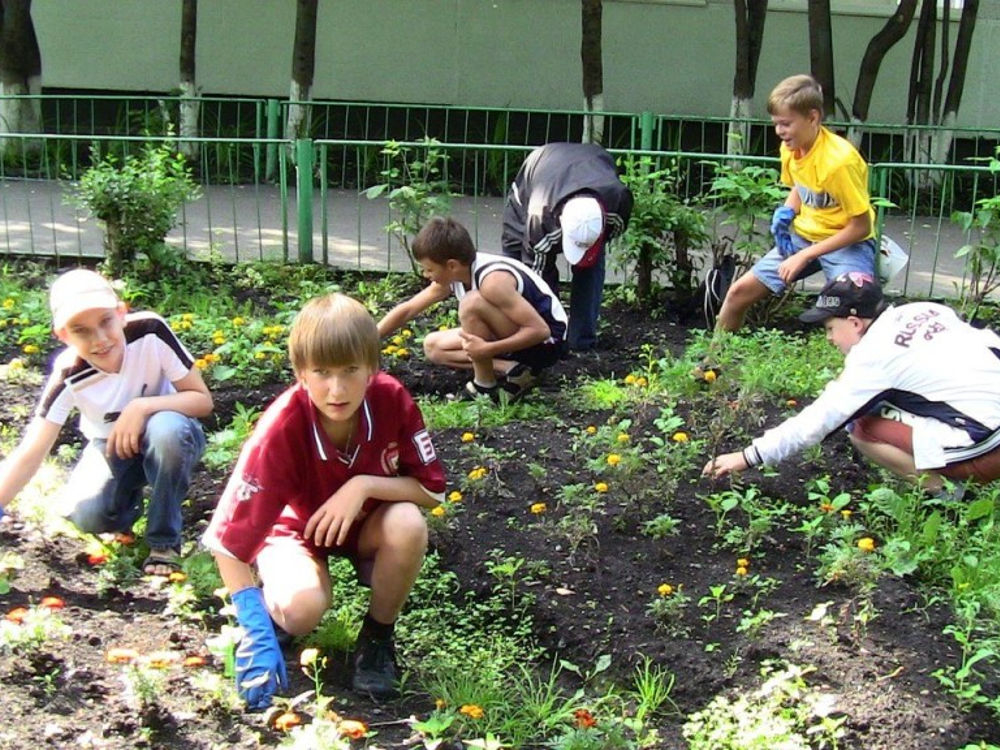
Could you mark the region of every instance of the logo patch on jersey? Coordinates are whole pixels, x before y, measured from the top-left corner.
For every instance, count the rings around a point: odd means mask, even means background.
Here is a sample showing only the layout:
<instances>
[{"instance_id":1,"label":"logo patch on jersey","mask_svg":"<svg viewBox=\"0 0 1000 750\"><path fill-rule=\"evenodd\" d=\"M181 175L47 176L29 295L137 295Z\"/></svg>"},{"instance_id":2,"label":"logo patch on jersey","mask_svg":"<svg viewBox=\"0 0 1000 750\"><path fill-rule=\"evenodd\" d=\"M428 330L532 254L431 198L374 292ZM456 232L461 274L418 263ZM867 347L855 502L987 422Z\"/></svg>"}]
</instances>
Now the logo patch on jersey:
<instances>
[{"instance_id":1,"label":"logo patch on jersey","mask_svg":"<svg viewBox=\"0 0 1000 750\"><path fill-rule=\"evenodd\" d=\"M414 434L412 440L422 461L426 465L436 460L436 453L430 437L426 429Z\"/></svg>"},{"instance_id":2,"label":"logo patch on jersey","mask_svg":"<svg viewBox=\"0 0 1000 750\"><path fill-rule=\"evenodd\" d=\"M235 495L237 501L241 502L245 502L251 499L253 495L261 490L261 487L254 478L244 477L236 488Z\"/></svg>"},{"instance_id":3,"label":"logo patch on jersey","mask_svg":"<svg viewBox=\"0 0 1000 750\"><path fill-rule=\"evenodd\" d=\"M381 467L385 475L390 476L394 476L398 474L399 458L399 450L397 442L391 442L383 451L381 457Z\"/></svg>"}]
</instances>

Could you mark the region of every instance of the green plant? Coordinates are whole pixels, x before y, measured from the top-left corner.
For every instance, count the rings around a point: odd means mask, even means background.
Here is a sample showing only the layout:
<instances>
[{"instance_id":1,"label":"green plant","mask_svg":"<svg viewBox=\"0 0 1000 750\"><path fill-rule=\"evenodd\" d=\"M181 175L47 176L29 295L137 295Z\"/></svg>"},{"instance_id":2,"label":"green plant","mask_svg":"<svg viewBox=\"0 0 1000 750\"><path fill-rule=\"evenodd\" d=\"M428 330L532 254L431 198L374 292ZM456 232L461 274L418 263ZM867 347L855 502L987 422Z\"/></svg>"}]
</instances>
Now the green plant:
<instances>
[{"instance_id":1,"label":"green plant","mask_svg":"<svg viewBox=\"0 0 1000 750\"><path fill-rule=\"evenodd\" d=\"M74 201L104 223L106 260L109 272L116 276L126 263L141 253L153 253L176 223L178 210L187 201L196 199L200 193L186 160L167 143L158 144L150 143L144 145L139 155L129 155L122 158L110 153L102 157L96 146L92 148L93 165L81 175L73 194Z\"/></svg>"},{"instance_id":2,"label":"green plant","mask_svg":"<svg viewBox=\"0 0 1000 750\"><path fill-rule=\"evenodd\" d=\"M768 229L760 230L763 220L768 219L775 208L785 200L787 189L781 186L778 173L774 168L751 165L736 168L723 162L712 163L715 172L704 199L713 203L722 218L721 223L735 226L736 230L733 245L738 257L739 270L746 271L756 258L765 253L772 245Z\"/></svg>"},{"instance_id":3,"label":"green plant","mask_svg":"<svg viewBox=\"0 0 1000 750\"><path fill-rule=\"evenodd\" d=\"M420 141L417 148L403 145L395 141L388 141L381 152L385 158L386 166L380 173L381 182L363 191L370 200L387 194L390 208L396 215L386 227L386 231L400 242L408 254L414 274L418 272L418 265L412 254L411 241L429 217L436 215L445 215L449 212L452 194L447 180L444 175L449 156L436 139L426 138Z\"/></svg>"},{"instance_id":4,"label":"green plant","mask_svg":"<svg viewBox=\"0 0 1000 750\"><path fill-rule=\"evenodd\" d=\"M977 241L964 244L955 254L955 258L965 258L967 284L960 288L960 306L963 313L971 319L975 317L985 299L1000 286L1000 196L994 195L977 200L973 211L955 211L950 218L967 233L977 232ZM1000 172L1000 147L994 157L989 158L989 169L995 173Z\"/></svg>"},{"instance_id":5,"label":"green plant","mask_svg":"<svg viewBox=\"0 0 1000 750\"><path fill-rule=\"evenodd\" d=\"M643 524L642 530L645 535L657 540L661 540L679 534L681 521L667 513L659 515Z\"/></svg>"},{"instance_id":6,"label":"green plant","mask_svg":"<svg viewBox=\"0 0 1000 750\"><path fill-rule=\"evenodd\" d=\"M646 612L654 620L656 628L673 637L687 637L688 629L682 620L692 599L683 591L683 587L679 585L661 584L656 595L647 606Z\"/></svg>"},{"instance_id":7,"label":"green plant","mask_svg":"<svg viewBox=\"0 0 1000 750\"><path fill-rule=\"evenodd\" d=\"M699 266L694 251L708 241L704 213L678 196L679 173L676 162L662 169L649 157L625 159L623 181L631 190L634 202L628 229L617 249L614 261L621 268L635 265L637 295L639 302L649 302L652 296L654 273L659 272L666 276L681 307L687 307L693 295Z\"/></svg>"},{"instance_id":8,"label":"green plant","mask_svg":"<svg viewBox=\"0 0 1000 750\"><path fill-rule=\"evenodd\" d=\"M19 555L9 550L0 552L0 596L10 593L10 583L23 568L24 564L23 558Z\"/></svg>"},{"instance_id":9,"label":"green plant","mask_svg":"<svg viewBox=\"0 0 1000 750\"><path fill-rule=\"evenodd\" d=\"M234 415L228 426L209 435L206 447L202 460L209 469L227 468L234 463L242 446L250 435L256 422L260 415L259 410L237 402L234 406Z\"/></svg>"},{"instance_id":10,"label":"green plant","mask_svg":"<svg viewBox=\"0 0 1000 750\"><path fill-rule=\"evenodd\" d=\"M708 625L717 620L721 615L723 605L732 601L735 597L735 593L724 584L715 585L709 586L709 593L698 599L698 606L710 610L701 616L701 619Z\"/></svg>"}]
</instances>

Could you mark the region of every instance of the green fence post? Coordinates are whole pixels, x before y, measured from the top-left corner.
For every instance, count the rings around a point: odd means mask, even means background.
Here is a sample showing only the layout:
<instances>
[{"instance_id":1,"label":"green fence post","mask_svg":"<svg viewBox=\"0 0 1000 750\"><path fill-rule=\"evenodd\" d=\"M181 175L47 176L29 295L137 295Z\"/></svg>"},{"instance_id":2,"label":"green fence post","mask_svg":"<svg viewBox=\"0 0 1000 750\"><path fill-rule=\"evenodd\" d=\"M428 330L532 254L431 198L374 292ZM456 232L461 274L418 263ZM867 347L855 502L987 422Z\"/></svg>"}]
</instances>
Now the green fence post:
<instances>
[{"instance_id":1,"label":"green fence post","mask_svg":"<svg viewBox=\"0 0 1000 750\"><path fill-rule=\"evenodd\" d=\"M641 150L647 151L652 150L653 140L654 120L653 113L649 111L643 111L640 116L640 142Z\"/></svg>"},{"instance_id":2,"label":"green fence post","mask_svg":"<svg viewBox=\"0 0 1000 750\"><path fill-rule=\"evenodd\" d=\"M277 99L267 99L267 137L269 141L266 147L265 179L269 180L273 179L277 157L277 153L278 145L275 141L279 138L280 126L280 114L279 103Z\"/></svg>"},{"instance_id":3,"label":"green fence post","mask_svg":"<svg viewBox=\"0 0 1000 750\"><path fill-rule=\"evenodd\" d=\"M312 213L313 180L312 175L314 153L312 139L297 139L296 144L296 192L298 220L298 253L300 262L313 262L313 257L312 238L313 240Z\"/></svg>"}]
</instances>

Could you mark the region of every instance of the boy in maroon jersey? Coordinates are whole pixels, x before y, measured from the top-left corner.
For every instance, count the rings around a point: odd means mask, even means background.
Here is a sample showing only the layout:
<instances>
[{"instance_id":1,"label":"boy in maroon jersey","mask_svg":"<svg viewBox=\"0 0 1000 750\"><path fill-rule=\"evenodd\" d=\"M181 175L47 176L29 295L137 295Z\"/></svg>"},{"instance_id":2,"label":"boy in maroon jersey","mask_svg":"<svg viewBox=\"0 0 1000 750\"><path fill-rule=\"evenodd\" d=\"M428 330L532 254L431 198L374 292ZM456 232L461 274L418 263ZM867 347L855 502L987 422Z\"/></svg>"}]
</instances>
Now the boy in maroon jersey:
<instances>
[{"instance_id":1,"label":"boy in maroon jersey","mask_svg":"<svg viewBox=\"0 0 1000 750\"><path fill-rule=\"evenodd\" d=\"M213 552L245 633L237 652L237 683L250 708L264 708L287 679L274 625L292 635L305 635L315 627L332 601L327 556L345 556L354 563L360 579L372 588L370 606L358 638L352 688L380 699L397 695L398 670L394 659L393 626L419 571L426 550L427 528L421 508L432 508L440 502L445 486L444 474L419 410L401 383L378 370L379 338L374 320L362 304L338 293L311 300L296 317L289 335L289 356L298 382L277 398L266 411L245 446L203 539Z\"/></svg>"}]
</instances>

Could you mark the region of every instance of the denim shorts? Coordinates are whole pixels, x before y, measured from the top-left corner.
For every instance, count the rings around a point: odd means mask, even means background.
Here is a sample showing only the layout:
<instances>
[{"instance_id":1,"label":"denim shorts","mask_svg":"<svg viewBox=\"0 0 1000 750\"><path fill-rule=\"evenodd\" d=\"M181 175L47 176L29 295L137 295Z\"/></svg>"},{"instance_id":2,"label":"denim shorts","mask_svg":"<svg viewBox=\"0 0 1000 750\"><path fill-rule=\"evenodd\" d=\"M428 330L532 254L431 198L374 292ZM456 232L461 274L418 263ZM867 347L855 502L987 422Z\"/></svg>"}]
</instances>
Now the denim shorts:
<instances>
[{"instance_id":1,"label":"denim shorts","mask_svg":"<svg viewBox=\"0 0 1000 750\"><path fill-rule=\"evenodd\" d=\"M797 281L821 270L828 281L843 273L855 271L865 273L875 277L876 244L873 237L823 255L809 264L795 280ZM785 258L775 246L771 251L757 261L751 270L756 278L775 294L782 294L787 287L777 274L778 267ZM813 244L791 230L790 235L796 252Z\"/></svg>"}]
</instances>

